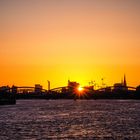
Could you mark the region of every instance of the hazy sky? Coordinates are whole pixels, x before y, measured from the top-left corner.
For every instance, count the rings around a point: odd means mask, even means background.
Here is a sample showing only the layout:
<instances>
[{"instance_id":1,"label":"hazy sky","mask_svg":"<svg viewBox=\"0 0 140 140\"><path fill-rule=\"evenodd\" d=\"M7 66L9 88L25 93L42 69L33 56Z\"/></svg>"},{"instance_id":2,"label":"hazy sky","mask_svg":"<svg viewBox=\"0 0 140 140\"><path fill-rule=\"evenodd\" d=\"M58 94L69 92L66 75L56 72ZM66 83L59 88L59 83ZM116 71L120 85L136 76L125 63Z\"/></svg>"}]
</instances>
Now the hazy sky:
<instances>
[{"instance_id":1,"label":"hazy sky","mask_svg":"<svg viewBox=\"0 0 140 140\"><path fill-rule=\"evenodd\" d=\"M102 76L108 85L118 82L119 83L125 72L127 78L128 84L134 86L140 84L140 0L0 0L0 79L0 85L8 84L10 85L14 84L19 85L33 85L38 82L47 88L47 80L50 80L52 87L67 85L67 79L75 80L83 85L87 85L90 80L94 80L100 84Z\"/></svg>"}]
</instances>

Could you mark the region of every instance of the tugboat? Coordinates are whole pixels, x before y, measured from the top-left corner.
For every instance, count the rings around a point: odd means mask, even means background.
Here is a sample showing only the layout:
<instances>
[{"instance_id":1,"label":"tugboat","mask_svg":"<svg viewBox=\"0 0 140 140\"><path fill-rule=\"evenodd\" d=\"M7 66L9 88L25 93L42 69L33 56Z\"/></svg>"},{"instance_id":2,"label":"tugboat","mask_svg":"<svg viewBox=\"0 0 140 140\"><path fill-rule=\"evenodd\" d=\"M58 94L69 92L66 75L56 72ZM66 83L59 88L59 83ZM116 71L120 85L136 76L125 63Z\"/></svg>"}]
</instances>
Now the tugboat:
<instances>
[{"instance_id":1,"label":"tugboat","mask_svg":"<svg viewBox=\"0 0 140 140\"><path fill-rule=\"evenodd\" d=\"M9 86L4 86L0 87L0 105L11 105L16 104L16 89L17 89L14 85L11 89Z\"/></svg>"}]
</instances>

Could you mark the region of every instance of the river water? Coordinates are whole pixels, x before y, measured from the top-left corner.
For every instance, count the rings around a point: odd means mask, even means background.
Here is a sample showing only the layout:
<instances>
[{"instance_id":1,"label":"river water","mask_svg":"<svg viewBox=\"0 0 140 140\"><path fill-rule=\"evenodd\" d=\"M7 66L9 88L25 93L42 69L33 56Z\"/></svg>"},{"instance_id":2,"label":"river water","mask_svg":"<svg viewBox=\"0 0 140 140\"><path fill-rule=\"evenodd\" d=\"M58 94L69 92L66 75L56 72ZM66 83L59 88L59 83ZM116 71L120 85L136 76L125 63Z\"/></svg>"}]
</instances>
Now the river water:
<instances>
[{"instance_id":1,"label":"river water","mask_svg":"<svg viewBox=\"0 0 140 140\"><path fill-rule=\"evenodd\" d=\"M125 139L126 140L140 140L140 101L134 100L75 100L77 101L71 100L18 100L16 105L12 105L0 106L0 140L31 140L62 139L74 139L79 140L77 139L99 140L117 140L115 139L121 140Z\"/></svg>"}]
</instances>

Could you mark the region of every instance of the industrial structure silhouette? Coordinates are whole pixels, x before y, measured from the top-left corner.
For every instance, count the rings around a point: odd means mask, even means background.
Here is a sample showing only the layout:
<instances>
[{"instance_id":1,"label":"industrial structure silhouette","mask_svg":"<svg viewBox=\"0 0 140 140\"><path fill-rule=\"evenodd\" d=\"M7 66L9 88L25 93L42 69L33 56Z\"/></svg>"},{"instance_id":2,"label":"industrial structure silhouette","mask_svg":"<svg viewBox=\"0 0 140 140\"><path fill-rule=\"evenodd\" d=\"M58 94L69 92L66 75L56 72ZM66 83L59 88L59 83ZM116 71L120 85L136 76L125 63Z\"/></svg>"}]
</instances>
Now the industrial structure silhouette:
<instances>
[{"instance_id":1,"label":"industrial structure silhouette","mask_svg":"<svg viewBox=\"0 0 140 140\"><path fill-rule=\"evenodd\" d=\"M50 86L50 81L48 81L48 90L42 88L44 87L39 84L34 84L36 85L34 87L26 86L19 87L17 86L8 87L10 86L4 86L0 87L0 104L5 104L8 102L12 104L16 102L16 99L140 99L140 86L134 87L128 86L127 83L125 75L124 76L123 80L119 83L116 83L112 86L101 87L101 88L95 90L93 84L84 87L80 87L80 84L74 81L72 81L68 80L68 84L67 86L59 87L51 89Z\"/></svg>"}]
</instances>

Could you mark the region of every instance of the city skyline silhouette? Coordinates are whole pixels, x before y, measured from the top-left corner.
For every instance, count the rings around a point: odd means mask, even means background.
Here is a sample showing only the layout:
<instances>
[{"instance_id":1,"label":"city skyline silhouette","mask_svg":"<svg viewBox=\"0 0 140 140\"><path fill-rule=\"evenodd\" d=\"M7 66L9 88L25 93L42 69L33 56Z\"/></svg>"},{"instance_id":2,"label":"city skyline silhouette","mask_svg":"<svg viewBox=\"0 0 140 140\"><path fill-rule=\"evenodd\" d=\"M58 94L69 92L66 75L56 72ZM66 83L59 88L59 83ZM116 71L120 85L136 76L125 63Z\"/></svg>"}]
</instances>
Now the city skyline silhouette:
<instances>
[{"instance_id":1,"label":"city skyline silhouette","mask_svg":"<svg viewBox=\"0 0 140 140\"><path fill-rule=\"evenodd\" d=\"M10 104L15 104L17 99L48 99L46 100L55 99L75 99L73 100L82 99L134 99L139 100L140 98L140 85L136 87L134 87L127 85L127 81L125 76L124 74L124 79L119 83L114 83L114 85L113 86L109 86L105 85L104 84L96 89L95 87L95 83L91 84L92 85L82 87L79 82L68 80L67 86L51 88L51 83L52 82L48 81L48 89L44 89L42 85L36 83L34 87L26 86L21 86L21 87L13 85L12 87L8 86L1 86L0 89L0 103L1 105Z\"/></svg>"}]
</instances>

